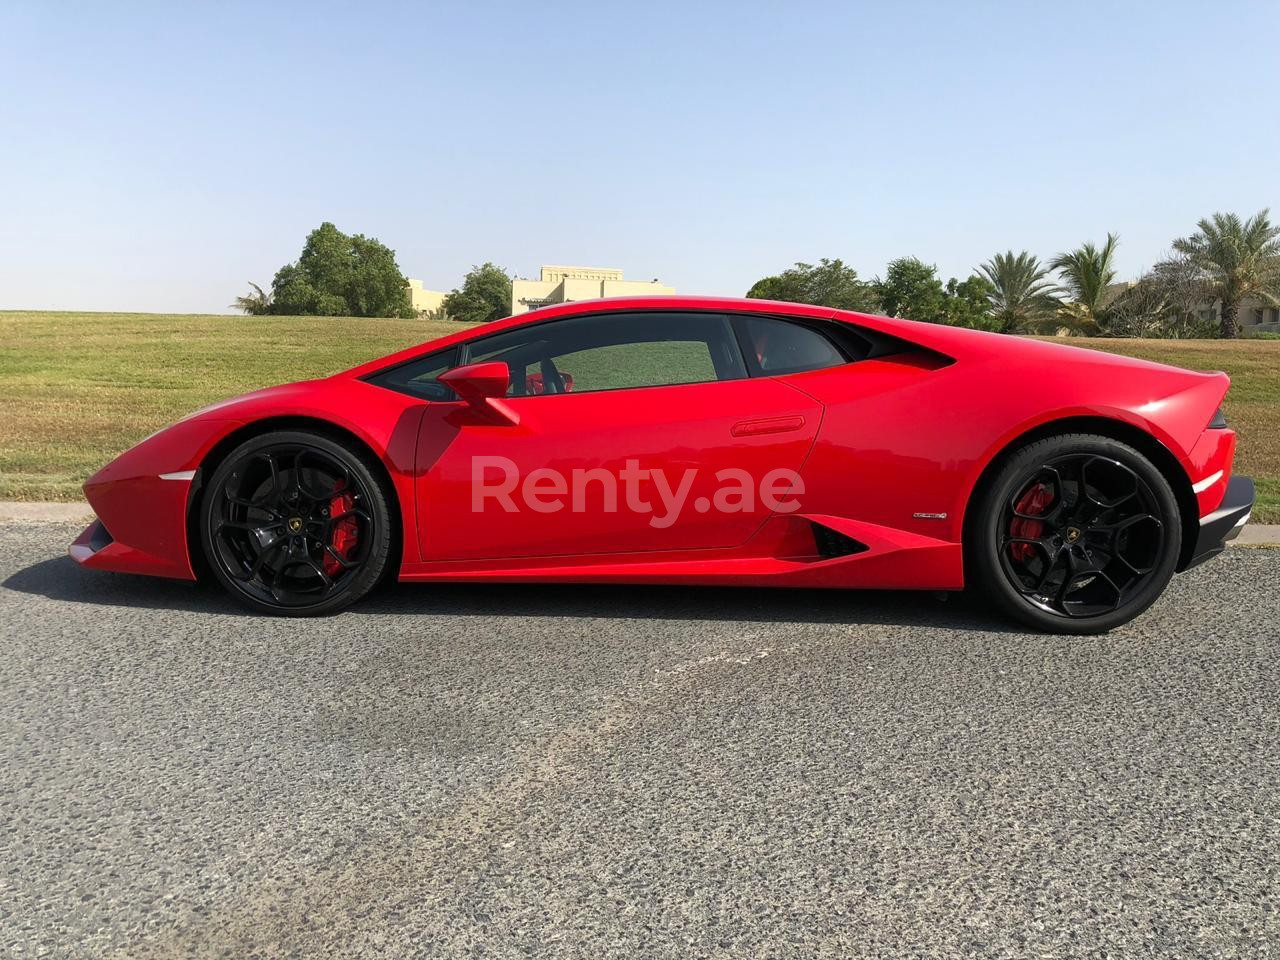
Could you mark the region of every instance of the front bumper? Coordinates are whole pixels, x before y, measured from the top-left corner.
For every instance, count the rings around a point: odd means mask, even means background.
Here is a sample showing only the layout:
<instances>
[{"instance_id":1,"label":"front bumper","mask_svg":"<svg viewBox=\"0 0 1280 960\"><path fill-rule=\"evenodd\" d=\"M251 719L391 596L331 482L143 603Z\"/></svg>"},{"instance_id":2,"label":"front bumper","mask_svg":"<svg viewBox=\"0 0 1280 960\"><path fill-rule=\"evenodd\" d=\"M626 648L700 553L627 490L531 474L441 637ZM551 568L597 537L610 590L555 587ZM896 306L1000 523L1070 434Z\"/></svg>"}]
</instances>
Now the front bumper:
<instances>
[{"instance_id":1,"label":"front bumper","mask_svg":"<svg viewBox=\"0 0 1280 960\"><path fill-rule=\"evenodd\" d=\"M85 495L97 518L69 548L69 556L81 565L92 569L191 580L195 578L187 550L186 519L192 480L183 474L173 479L157 476L137 476L120 479L101 479L97 475L85 484Z\"/></svg>"},{"instance_id":2,"label":"front bumper","mask_svg":"<svg viewBox=\"0 0 1280 960\"><path fill-rule=\"evenodd\" d=\"M200 465L212 447L241 423L228 420L186 419L144 440L112 461L85 482L85 496L98 518L72 545L68 553L80 565L94 569L189 580L195 580L187 539L187 519L194 478Z\"/></svg>"},{"instance_id":3,"label":"front bumper","mask_svg":"<svg viewBox=\"0 0 1280 960\"><path fill-rule=\"evenodd\" d=\"M1227 542L1237 537L1250 516L1256 497L1254 482L1249 477L1235 476L1229 481L1224 497L1218 508L1200 520L1198 537L1191 557L1186 568L1192 567L1222 552Z\"/></svg>"},{"instance_id":4,"label":"front bumper","mask_svg":"<svg viewBox=\"0 0 1280 960\"><path fill-rule=\"evenodd\" d=\"M86 496L98 516L69 547L69 556L82 566L93 569L187 580L196 579L187 550L186 521L191 480L168 480L158 477L138 477L100 485L86 484Z\"/></svg>"}]
</instances>

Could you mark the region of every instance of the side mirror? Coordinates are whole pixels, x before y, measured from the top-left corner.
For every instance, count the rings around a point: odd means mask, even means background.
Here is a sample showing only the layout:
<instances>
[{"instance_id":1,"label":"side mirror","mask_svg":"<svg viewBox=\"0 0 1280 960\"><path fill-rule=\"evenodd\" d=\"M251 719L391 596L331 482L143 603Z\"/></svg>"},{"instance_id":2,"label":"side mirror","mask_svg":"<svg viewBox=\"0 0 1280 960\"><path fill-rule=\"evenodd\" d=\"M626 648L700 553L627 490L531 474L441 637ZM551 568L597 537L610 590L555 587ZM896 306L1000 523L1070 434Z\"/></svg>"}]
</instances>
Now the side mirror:
<instances>
[{"instance_id":1,"label":"side mirror","mask_svg":"<svg viewBox=\"0 0 1280 960\"><path fill-rule=\"evenodd\" d=\"M512 425L519 424L519 415L504 402L511 377L506 363L494 361L461 366L447 371L436 379L451 389L476 412L494 422Z\"/></svg>"}]
</instances>

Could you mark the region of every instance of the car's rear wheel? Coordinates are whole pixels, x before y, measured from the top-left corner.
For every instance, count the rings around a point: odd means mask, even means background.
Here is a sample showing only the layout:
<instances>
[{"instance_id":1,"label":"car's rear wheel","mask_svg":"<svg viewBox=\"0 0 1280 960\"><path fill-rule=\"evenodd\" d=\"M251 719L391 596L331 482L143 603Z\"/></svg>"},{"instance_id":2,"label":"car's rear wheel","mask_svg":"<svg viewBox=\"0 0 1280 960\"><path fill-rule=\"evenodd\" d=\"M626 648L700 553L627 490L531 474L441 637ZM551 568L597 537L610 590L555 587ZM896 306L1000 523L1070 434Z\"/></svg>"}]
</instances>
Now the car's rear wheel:
<instances>
[{"instance_id":1,"label":"car's rear wheel","mask_svg":"<svg viewBox=\"0 0 1280 960\"><path fill-rule=\"evenodd\" d=\"M388 564L392 534L388 495L363 453L325 436L303 431L275 431L248 440L230 453L205 484L200 525L204 550L215 575L232 595L257 611L281 615L306 616L333 613L363 597L377 584Z\"/></svg>"},{"instance_id":2,"label":"car's rear wheel","mask_svg":"<svg viewBox=\"0 0 1280 960\"><path fill-rule=\"evenodd\" d=\"M1030 443L1012 454L981 493L971 531L969 566L981 591L1004 612L1039 629L1059 633L1091 634L1103 632L1133 619L1157 599L1172 577L1181 545L1181 525L1177 502L1167 480L1141 452L1108 437L1077 434L1057 436Z\"/></svg>"}]
</instances>

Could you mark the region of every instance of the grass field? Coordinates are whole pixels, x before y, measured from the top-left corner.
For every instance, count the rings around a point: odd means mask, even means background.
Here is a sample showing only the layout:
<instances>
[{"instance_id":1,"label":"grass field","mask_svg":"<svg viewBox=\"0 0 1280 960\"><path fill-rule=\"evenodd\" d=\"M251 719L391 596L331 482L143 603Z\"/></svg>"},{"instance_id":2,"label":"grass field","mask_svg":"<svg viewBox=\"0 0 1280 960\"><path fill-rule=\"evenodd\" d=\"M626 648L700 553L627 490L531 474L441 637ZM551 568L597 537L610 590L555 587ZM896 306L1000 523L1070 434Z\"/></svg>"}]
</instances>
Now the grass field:
<instances>
[{"instance_id":1,"label":"grass field","mask_svg":"<svg viewBox=\"0 0 1280 960\"><path fill-rule=\"evenodd\" d=\"M386 319L337 319L140 314L0 312L0 499L76 500L84 478L132 444L185 414L214 401L273 384L331 374L384 354L458 330L458 324Z\"/></svg>"},{"instance_id":2,"label":"grass field","mask_svg":"<svg viewBox=\"0 0 1280 960\"><path fill-rule=\"evenodd\" d=\"M25 312L0 313L0 499L73 500L80 497L80 485L90 473L147 434L210 402L271 384L333 373L386 353L454 331L458 325L408 320ZM1226 414L1241 436L1236 469L1254 476L1259 486L1258 520L1280 523L1280 341L1192 341L1073 339L1070 343L1192 368L1225 370L1234 379Z\"/></svg>"},{"instance_id":3,"label":"grass field","mask_svg":"<svg viewBox=\"0 0 1280 960\"><path fill-rule=\"evenodd\" d=\"M1253 515L1254 522L1280 523L1280 340L1152 340L1071 338L1067 343L1160 362L1195 370L1223 370L1231 377L1232 383L1224 408L1230 425L1239 435L1234 471L1254 477L1258 489L1258 504Z\"/></svg>"}]
</instances>

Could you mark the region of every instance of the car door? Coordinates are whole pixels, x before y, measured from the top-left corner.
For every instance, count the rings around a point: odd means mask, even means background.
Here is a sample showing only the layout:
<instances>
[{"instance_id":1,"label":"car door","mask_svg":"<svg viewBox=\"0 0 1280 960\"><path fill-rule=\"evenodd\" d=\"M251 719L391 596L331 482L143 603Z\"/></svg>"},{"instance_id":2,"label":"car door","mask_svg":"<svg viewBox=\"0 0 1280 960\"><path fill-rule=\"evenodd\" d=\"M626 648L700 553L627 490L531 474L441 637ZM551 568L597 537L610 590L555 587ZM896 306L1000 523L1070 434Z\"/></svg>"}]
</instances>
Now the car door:
<instances>
[{"instance_id":1,"label":"car door","mask_svg":"<svg viewBox=\"0 0 1280 960\"><path fill-rule=\"evenodd\" d=\"M750 377L730 317L706 312L629 312L583 316L533 323L464 345L460 363L502 361L511 373L506 405L518 415L518 424L494 424L460 402L429 404L420 429L416 512L424 561L574 556L733 547L749 539L771 512L774 501L760 492L785 493L812 446L821 418L821 404L800 391L768 376Z\"/></svg>"}]
</instances>

